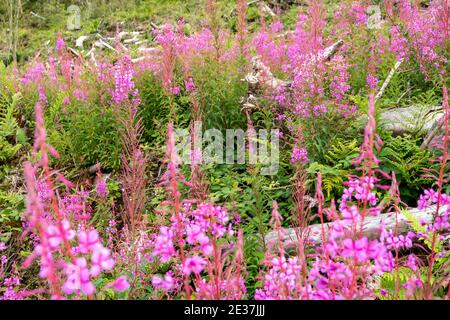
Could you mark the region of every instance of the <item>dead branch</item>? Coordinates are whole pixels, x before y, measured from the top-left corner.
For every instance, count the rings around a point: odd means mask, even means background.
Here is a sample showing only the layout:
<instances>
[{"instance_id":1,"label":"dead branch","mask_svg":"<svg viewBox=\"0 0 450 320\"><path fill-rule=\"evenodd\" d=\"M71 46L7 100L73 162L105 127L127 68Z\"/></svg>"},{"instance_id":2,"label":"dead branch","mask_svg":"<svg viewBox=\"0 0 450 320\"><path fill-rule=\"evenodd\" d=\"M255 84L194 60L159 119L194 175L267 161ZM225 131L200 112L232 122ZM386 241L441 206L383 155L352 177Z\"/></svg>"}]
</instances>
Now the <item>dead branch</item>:
<instances>
[{"instance_id":1,"label":"dead branch","mask_svg":"<svg viewBox=\"0 0 450 320\"><path fill-rule=\"evenodd\" d=\"M395 73L398 68L399 68L403 61L403 59L402 59L398 61L397 61L394 66L390 71L387 77L383 83L382 86L379 91L376 95L375 97L375 101L379 99L381 97L388 85Z\"/></svg>"}]
</instances>

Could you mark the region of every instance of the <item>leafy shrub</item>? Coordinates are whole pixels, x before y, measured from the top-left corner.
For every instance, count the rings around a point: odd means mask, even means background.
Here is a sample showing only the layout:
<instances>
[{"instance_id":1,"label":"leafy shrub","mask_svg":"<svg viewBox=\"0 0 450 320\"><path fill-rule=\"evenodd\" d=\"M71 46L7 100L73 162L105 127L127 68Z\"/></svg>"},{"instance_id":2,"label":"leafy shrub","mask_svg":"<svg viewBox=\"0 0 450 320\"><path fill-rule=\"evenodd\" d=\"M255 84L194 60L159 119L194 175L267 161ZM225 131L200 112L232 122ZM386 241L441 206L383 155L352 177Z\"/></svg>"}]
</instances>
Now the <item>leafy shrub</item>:
<instances>
[{"instance_id":1,"label":"leafy shrub","mask_svg":"<svg viewBox=\"0 0 450 320\"><path fill-rule=\"evenodd\" d=\"M110 107L104 106L73 102L70 106L62 108L61 99L56 99L54 103L47 109L46 118L51 123L57 124L49 129L49 141L59 150L61 150L62 158L57 160L60 165L67 165L71 166L75 164L80 167L88 167L99 162L105 170L119 169L120 165L121 144L118 132L118 125L114 114Z\"/></svg>"},{"instance_id":2,"label":"leafy shrub","mask_svg":"<svg viewBox=\"0 0 450 320\"><path fill-rule=\"evenodd\" d=\"M431 153L426 150L420 150L420 142L418 138L414 139L409 135L393 137L391 135L383 141L385 142L379 155L381 162L380 168L386 173L395 172L397 180L400 184L400 194L403 201L412 205L418 197L422 190L430 187L432 183L432 179L423 177L427 173L423 170L430 167L430 161Z\"/></svg>"}]
</instances>

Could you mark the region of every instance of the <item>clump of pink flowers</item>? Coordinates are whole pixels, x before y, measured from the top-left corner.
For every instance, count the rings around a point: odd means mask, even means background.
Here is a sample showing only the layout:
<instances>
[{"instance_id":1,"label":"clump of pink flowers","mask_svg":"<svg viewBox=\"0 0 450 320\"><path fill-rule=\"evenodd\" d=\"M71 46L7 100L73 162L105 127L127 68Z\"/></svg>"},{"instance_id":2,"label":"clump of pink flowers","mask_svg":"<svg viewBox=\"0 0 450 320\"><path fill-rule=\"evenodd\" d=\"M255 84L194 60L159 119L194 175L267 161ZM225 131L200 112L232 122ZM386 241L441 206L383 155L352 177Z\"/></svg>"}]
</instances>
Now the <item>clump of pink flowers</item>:
<instances>
[{"instance_id":1,"label":"clump of pink flowers","mask_svg":"<svg viewBox=\"0 0 450 320\"><path fill-rule=\"evenodd\" d=\"M292 151L291 159L291 163L295 164L295 163L299 162L304 164L308 162L309 161L308 156L307 150L304 148L294 147Z\"/></svg>"},{"instance_id":2,"label":"clump of pink flowers","mask_svg":"<svg viewBox=\"0 0 450 320\"><path fill-rule=\"evenodd\" d=\"M167 189L170 200L165 205L172 210L176 210L169 218L169 224L160 227L153 243L154 249L150 259L158 259L163 263L171 262L171 269L163 275L155 275L152 280L153 287L168 292L177 292L184 291L187 299L194 295L198 298L205 299L233 298L242 297L245 291L240 272L233 274L232 268L243 268L238 264L242 262L242 233L238 238L238 244L236 248L233 241L235 231L233 229L234 222L230 217L227 209L209 202L197 203L190 200L181 200L178 185L180 174L177 168L176 158L173 152L174 148L173 131L169 125L169 133L167 157L168 163L168 170L163 181ZM225 257L234 253L236 264L229 261L229 265L223 265ZM208 280L202 276L208 274Z\"/></svg>"}]
</instances>

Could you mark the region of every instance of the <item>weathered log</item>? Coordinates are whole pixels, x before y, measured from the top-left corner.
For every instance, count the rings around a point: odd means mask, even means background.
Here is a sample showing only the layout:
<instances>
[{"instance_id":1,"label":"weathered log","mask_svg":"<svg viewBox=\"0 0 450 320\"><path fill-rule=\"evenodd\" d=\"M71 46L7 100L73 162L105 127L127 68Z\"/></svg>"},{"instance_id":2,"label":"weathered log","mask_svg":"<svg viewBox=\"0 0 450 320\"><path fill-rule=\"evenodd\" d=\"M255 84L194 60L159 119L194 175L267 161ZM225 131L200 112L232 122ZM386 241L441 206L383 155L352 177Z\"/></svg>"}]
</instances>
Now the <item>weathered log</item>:
<instances>
[{"instance_id":1,"label":"weathered log","mask_svg":"<svg viewBox=\"0 0 450 320\"><path fill-rule=\"evenodd\" d=\"M320 59L325 60L330 60L333 56L343 44L344 43L343 40L339 40L339 41L324 49L323 53L321 54Z\"/></svg>"},{"instance_id":2,"label":"weathered log","mask_svg":"<svg viewBox=\"0 0 450 320\"><path fill-rule=\"evenodd\" d=\"M387 231L391 230L394 231L396 227L396 213L385 213L375 217L366 217L363 224L362 236L366 237L373 240L380 236L380 228L382 221L384 224ZM298 229L292 228L284 229L284 234L282 239L283 247L286 251L294 251L297 247L298 241L297 237ZM320 245L322 242L322 224L309 225L302 233L308 235L308 242L314 245ZM427 223L431 223L436 212L436 206L431 206L425 210L420 210L416 208L408 210L410 213L420 221ZM403 235L412 230L411 222L400 212L397 216L397 221L398 233ZM278 239L278 234L276 231L272 231L265 236L265 243L277 243ZM331 223L324 223L325 238L332 225ZM438 213L441 214L447 210L447 206L441 206Z\"/></svg>"},{"instance_id":3,"label":"weathered log","mask_svg":"<svg viewBox=\"0 0 450 320\"><path fill-rule=\"evenodd\" d=\"M245 81L249 82L249 90L256 91L258 87L262 86L268 88L274 89L275 90L284 87L289 86L290 82L279 79L274 76L270 70L270 68L265 65L261 60L261 56L256 56L252 58L252 71L245 77Z\"/></svg>"},{"instance_id":4,"label":"weathered log","mask_svg":"<svg viewBox=\"0 0 450 320\"><path fill-rule=\"evenodd\" d=\"M442 106L437 106L413 105L412 106L388 109L382 111L381 114L380 126L386 130L391 131L396 135L400 135L409 132L419 132L424 131L429 132L433 129L433 124L443 115Z\"/></svg>"}]
</instances>

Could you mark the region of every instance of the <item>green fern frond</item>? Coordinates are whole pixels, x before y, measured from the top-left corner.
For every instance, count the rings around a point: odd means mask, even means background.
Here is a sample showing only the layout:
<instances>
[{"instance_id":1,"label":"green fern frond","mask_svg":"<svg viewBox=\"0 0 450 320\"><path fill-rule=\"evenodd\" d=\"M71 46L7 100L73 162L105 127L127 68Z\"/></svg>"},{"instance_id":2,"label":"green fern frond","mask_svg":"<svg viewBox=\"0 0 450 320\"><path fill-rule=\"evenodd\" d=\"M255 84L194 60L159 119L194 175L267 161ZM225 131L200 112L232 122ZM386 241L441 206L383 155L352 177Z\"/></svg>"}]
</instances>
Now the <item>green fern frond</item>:
<instances>
[{"instance_id":1,"label":"green fern frond","mask_svg":"<svg viewBox=\"0 0 450 320\"><path fill-rule=\"evenodd\" d=\"M355 139L348 141L336 140L331 146L329 152L325 156L325 158L330 165L334 166L339 164L344 168L349 168L353 160L358 156L359 152L358 141Z\"/></svg>"},{"instance_id":2,"label":"green fern frond","mask_svg":"<svg viewBox=\"0 0 450 320\"><path fill-rule=\"evenodd\" d=\"M424 170L430 167L429 159L431 156L430 152L426 150L420 150L419 142L419 138L414 138L410 135L404 135L395 137L389 136L385 138L383 147L378 156L381 161L380 167L385 172L395 172L397 179L401 184L401 190L402 199L405 195L405 200L417 198L419 191L431 185L430 179L423 177Z\"/></svg>"},{"instance_id":3,"label":"green fern frond","mask_svg":"<svg viewBox=\"0 0 450 320\"><path fill-rule=\"evenodd\" d=\"M416 273L409 268L403 266L398 268L398 270L394 270L388 273L383 273L380 277L380 289L384 289L388 293L384 295L379 295L379 298L383 300L391 300L396 297L401 300L406 299L406 289L403 288L403 284L413 277L416 277ZM427 268L426 267L418 269L422 282L426 283L427 279ZM396 294L396 286L398 280L398 297ZM434 282L436 277L432 276L430 281Z\"/></svg>"},{"instance_id":4,"label":"green fern frond","mask_svg":"<svg viewBox=\"0 0 450 320\"><path fill-rule=\"evenodd\" d=\"M21 94L18 93L8 97L7 93L0 91L0 164L4 164L12 160L23 145L22 143L12 143L18 134L21 135L22 131L17 122L15 115L17 111L17 106L21 99ZM2 168L1 172L5 172L5 168Z\"/></svg>"},{"instance_id":5,"label":"green fern frond","mask_svg":"<svg viewBox=\"0 0 450 320\"><path fill-rule=\"evenodd\" d=\"M331 199L333 193L338 193L342 191L344 179L347 175L347 170L340 169L340 165L333 167L326 165L320 164L316 162L312 162L307 169L307 171L311 176L316 177L317 173L320 173L322 177L322 187L325 192L327 200ZM316 179L312 179L313 181Z\"/></svg>"},{"instance_id":6,"label":"green fern frond","mask_svg":"<svg viewBox=\"0 0 450 320\"><path fill-rule=\"evenodd\" d=\"M421 92L411 97L409 100L410 105L433 106L436 106L441 104L441 97L440 97L436 94L435 90L428 90L424 92Z\"/></svg>"}]
</instances>

